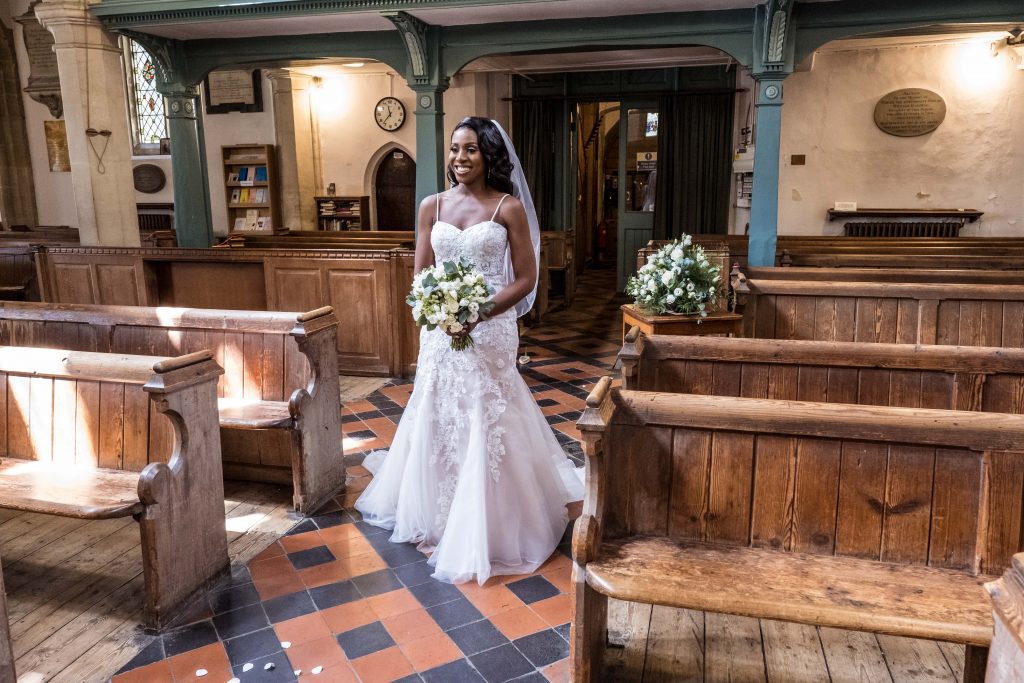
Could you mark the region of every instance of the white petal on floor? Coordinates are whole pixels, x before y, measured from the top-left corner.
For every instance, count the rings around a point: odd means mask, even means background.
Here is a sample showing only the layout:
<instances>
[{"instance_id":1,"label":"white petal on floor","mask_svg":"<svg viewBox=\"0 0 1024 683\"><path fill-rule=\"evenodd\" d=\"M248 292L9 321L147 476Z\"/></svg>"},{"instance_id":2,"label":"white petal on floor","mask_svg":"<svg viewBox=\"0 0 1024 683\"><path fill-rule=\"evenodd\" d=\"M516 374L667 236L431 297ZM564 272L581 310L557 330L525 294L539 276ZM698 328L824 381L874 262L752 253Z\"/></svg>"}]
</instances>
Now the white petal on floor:
<instances>
[{"instance_id":1,"label":"white petal on floor","mask_svg":"<svg viewBox=\"0 0 1024 683\"><path fill-rule=\"evenodd\" d=\"M244 663L242 670L243 672L247 672L253 669L254 665L251 663L246 663L245 665Z\"/></svg>"},{"instance_id":2,"label":"white petal on floor","mask_svg":"<svg viewBox=\"0 0 1024 683\"><path fill-rule=\"evenodd\" d=\"M276 664L273 662L269 662L264 665L264 670L269 671L273 670L276 668Z\"/></svg>"},{"instance_id":3,"label":"white petal on floor","mask_svg":"<svg viewBox=\"0 0 1024 683\"><path fill-rule=\"evenodd\" d=\"M323 670L323 666L316 666L311 670L312 674L317 675L319 675Z\"/></svg>"},{"instance_id":4,"label":"white petal on floor","mask_svg":"<svg viewBox=\"0 0 1024 683\"><path fill-rule=\"evenodd\" d=\"M205 669L201 668L197 669L195 673L196 677L202 677L206 676L209 672Z\"/></svg>"},{"instance_id":5,"label":"white petal on floor","mask_svg":"<svg viewBox=\"0 0 1024 683\"><path fill-rule=\"evenodd\" d=\"M282 640L281 645L283 649L288 649L292 646L290 641L283 641Z\"/></svg>"}]
</instances>

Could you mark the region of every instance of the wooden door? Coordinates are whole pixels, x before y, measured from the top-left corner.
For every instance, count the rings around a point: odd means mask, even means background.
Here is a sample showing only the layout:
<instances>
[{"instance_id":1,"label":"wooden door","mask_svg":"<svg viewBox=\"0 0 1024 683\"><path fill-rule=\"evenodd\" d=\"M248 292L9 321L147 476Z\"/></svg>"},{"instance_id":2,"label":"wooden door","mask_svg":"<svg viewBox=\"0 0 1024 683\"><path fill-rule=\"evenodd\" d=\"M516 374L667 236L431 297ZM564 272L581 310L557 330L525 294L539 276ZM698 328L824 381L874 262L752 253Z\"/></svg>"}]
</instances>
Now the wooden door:
<instances>
[{"instance_id":1,"label":"wooden door","mask_svg":"<svg viewBox=\"0 0 1024 683\"><path fill-rule=\"evenodd\" d=\"M400 150L392 150L380 163L377 170L375 184L376 190L375 197L377 209L377 230L414 230L416 226L416 201L415 194L416 164L408 154Z\"/></svg>"},{"instance_id":2,"label":"wooden door","mask_svg":"<svg viewBox=\"0 0 1024 683\"><path fill-rule=\"evenodd\" d=\"M627 279L636 272L636 254L653 236L654 219L653 206L653 182L656 178L654 171L657 160L658 108L654 102L625 101L621 103L619 135L618 212L618 271L617 286L619 291L624 290Z\"/></svg>"}]
</instances>

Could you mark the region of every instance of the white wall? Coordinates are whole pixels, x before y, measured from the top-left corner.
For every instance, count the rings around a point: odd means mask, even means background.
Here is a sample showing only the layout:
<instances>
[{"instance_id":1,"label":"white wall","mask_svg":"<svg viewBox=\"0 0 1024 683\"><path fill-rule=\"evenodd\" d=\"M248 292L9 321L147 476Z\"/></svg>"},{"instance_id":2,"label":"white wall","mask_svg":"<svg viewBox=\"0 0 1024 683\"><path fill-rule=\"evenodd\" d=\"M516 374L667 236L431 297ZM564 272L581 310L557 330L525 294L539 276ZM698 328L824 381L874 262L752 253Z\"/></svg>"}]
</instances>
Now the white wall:
<instances>
[{"instance_id":1,"label":"white wall","mask_svg":"<svg viewBox=\"0 0 1024 683\"><path fill-rule=\"evenodd\" d=\"M208 178L210 190L213 229L217 235L227 234L228 226L222 146L240 144L276 144L276 137L274 128L273 97L270 84L263 71L261 87L263 100L263 112L254 113L232 112L228 113L204 115L203 121L208 167ZM168 167L168 188L172 185Z\"/></svg>"},{"instance_id":2,"label":"white wall","mask_svg":"<svg viewBox=\"0 0 1024 683\"><path fill-rule=\"evenodd\" d=\"M1024 74L1004 50L992 57L988 42L922 46L819 51L811 71L796 73L785 80L779 186L779 234L839 234L842 224L826 222L825 213L836 201L854 201L862 208L969 208L985 211L984 218L962 230L965 235L1024 235ZM881 132L872 121L876 101L894 89L922 87L942 95L947 107L946 120L933 132L920 137L900 138ZM806 166L791 166L790 155L806 154Z\"/></svg>"},{"instance_id":3,"label":"white wall","mask_svg":"<svg viewBox=\"0 0 1024 683\"><path fill-rule=\"evenodd\" d=\"M28 138L35 188L38 219L40 225L65 225L78 228L78 219L70 172L51 172L49 168L43 121L53 120L47 107L33 100L23 93ZM30 73L29 61L24 48L23 27L12 19L27 12L30 0L11 0L0 4L0 12L10 11L0 16L6 25L13 28L19 74L23 88L27 86Z\"/></svg>"}]
</instances>

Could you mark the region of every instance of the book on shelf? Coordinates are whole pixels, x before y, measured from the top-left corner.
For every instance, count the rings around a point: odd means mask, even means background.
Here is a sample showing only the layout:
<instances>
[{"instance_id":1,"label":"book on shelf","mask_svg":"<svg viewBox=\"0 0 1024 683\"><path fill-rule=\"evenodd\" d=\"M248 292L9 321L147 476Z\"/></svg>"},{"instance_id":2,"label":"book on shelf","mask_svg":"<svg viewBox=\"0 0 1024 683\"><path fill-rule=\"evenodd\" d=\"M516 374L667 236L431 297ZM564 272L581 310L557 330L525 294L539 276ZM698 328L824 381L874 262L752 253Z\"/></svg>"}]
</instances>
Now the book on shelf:
<instances>
[{"instance_id":1,"label":"book on shelf","mask_svg":"<svg viewBox=\"0 0 1024 683\"><path fill-rule=\"evenodd\" d=\"M245 226L245 230L256 230L258 226L259 215L257 209L246 209Z\"/></svg>"},{"instance_id":2,"label":"book on shelf","mask_svg":"<svg viewBox=\"0 0 1024 683\"><path fill-rule=\"evenodd\" d=\"M236 204L240 203L241 191L238 187L231 190L230 203L232 204Z\"/></svg>"},{"instance_id":3,"label":"book on shelf","mask_svg":"<svg viewBox=\"0 0 1024 683\"><path fill-rule=\"evenodd\" d=\"M242 188L240 191L240 198L239 203L248 203L250 200L250 193L252 191L248 188Z\"/></svg>"},{"instance_id":4,"label":"book on shelf","mask_svg":"<svg viewBox=\"0 0 1024 683\"><path fill-rule=\"evenodd\" d=\"M272 219L270 216L262 216L257 219L257 225L258 229L263 230L272 230L273 226Z\"/></svg>"},{"instance_id":5,"label":"book on shelf","mask_svg":"<svg viewBox=\"0 0 1024 683\"><path fill-rule=\"evenodd\" d=\"M255 172L254 179L258 182L268 182L268 174L266 166L259 166L255 168Z\"/></svg>"},{"instance_id":6,"label":"book on shelf","mask_svg":"<svg viewBox=\"0 0 1024 683\"><path fill-rule=\"evenodd\" d=\"M244 181L248 180L248 167L240 167L238 173L238 181Z\"/></svg>"},{"instance_id":7,"label":"book on shelf","mask_svg":"<svg viewBox=\"0 0 1024 683\"><path fill-rule=\"evenodd\" d=\"M231 183L235 183L239 182L239 175L237 172L233 172L228 174L228 182Z\"/></svg>"},{"instance_id":8,"label":"book on shelf","mask_svg":"<svg viewBox=\"0 0 1024 683\"><path fill-rule=\"evenodd\" d=\"M243 217L237 217L234 222L234 226L233 231L241 231L245 230L245 225L246 219Z\"/></svg>"},{"instance_id":9,"label":"book on shelf","mask_svg":"<svg viewBox=\"0 0 1024 683\"><path fill-rule=\"evenodd\" d=\"M255 190L255 202L260 203L266 203L266 195L267 191L266 188L259 188Z\"/></svg>"}]
</instances>

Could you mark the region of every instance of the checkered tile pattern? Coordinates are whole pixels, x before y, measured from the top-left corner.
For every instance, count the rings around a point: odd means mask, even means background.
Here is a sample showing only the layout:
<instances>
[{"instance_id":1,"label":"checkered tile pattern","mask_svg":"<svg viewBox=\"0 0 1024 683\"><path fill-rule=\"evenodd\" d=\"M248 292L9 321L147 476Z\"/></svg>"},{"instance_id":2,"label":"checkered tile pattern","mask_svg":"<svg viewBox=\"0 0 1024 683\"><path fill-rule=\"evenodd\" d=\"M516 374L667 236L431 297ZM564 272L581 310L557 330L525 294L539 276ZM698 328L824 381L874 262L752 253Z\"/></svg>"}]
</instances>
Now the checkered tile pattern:
<instances>
[{"instance_id":1,"label":"checkered tile pattern","mask_svg":"<svg viewBox=\"0 0 1024 683\"><path fill-rule=\"evenodd\" d=\"M224 683L235 676L243 682L328 681L332 683L402 681L457 683L463 681L568 681L570 595L569 529L555 554L532 576L493 577L483 588L474 583L454 586L432 580L426 556L409 544L390 544L388 532L363 522L351 505L371 479L361 462L366 452L389 445L412 389L412 383L397 379L364 400L347 403L343 409L343 428L348 478L348 491L270 546L246 567L239 567L192 612L194 621L159 635L113 678L113 683L195 680L199 668L208 672L197 680ZM579 288L589 296L527 331L521 344L532 360L520 369L560 443L573 458L582 458L575 422L583 409L585 397L597 378L610 372L618 349L621 325L611 269L586 275Z\"/></svg>"}]
</instances>

